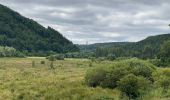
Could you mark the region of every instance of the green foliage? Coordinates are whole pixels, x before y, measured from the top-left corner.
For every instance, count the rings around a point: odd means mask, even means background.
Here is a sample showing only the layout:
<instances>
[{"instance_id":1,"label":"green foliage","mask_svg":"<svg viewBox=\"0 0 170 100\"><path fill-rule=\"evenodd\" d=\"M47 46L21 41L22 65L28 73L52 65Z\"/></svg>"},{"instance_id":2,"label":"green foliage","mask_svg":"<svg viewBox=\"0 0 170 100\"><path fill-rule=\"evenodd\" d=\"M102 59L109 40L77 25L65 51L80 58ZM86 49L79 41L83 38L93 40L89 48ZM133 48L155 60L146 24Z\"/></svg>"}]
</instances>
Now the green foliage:
<instances>
[{"instance_id":1,"label":"green foliage","mask_svg":"<svg viewBox=\"0 0 170 100\"><path fill-rule=\"evenodd\" d=\"M75 52L71 53L66 53L64 54L66 58L87 58L94 57L94 53L92 52Z\"/></svg>"},{"instance_id":2,"label":"green foliage","mask_svg":"<svg viewBox=\"0 0 170 100\"><path fill-rule=\"evenodd\" d=\"M106 70L106 69L99 67L101 68L95 68L87 71L85 78L86 82L89 86L95 87L100 85L103 80L105 79L107 71Z\"/></svg>"},{"instance_id":3,"label":"green foliage","mask_svg":"<svg viewBox=\"0 0 170 100\"><path fill-rule=\"evenodd\" d=\"M120 42L106 43L102 43L87 45L80 45L79 47L81 51L85 51L87 48L87 51L94 52L97 58L98 57L106 57L110 54L115 54L116 57L136 57L144 59L148 59L149 58L154 59L156 57L160 50L161 46L162 45L164 41L170 40L170 34L164 34L162 35L152 36L145 39L141 41L137 42Z\"/></svg>"},{"instance_id":4,"label":"green foliage","mask_svg":"<svg viewBox=\"0 0 170 100\"><path fill-rule=\"evenodd\" d=\"M113 68L109 68L104 80L100 82L102 83L100 85L105 88L116 88L117 86L117 82L122 78L130 73L128 70L128 67L124 67L124 66L122 63L119 67L119 65L115 65L117 66Z\"/></svg>"},{"instance_id":5,"label":"green foliage","mask_svg":"<svg viewBox=\"0 0 170 100\"><path fill-rule=\"evenodd\" d=\"M16 49L12 47L6 47L8 46L3 47L5 46L0 46L0 57L24 57L24 55L20 52L16 50Z\"/></svg>"},{"instance_id":6,"label":"green foliage","mask_svg":"<svg viewBox=\"0 0 170 100\"><path fill-rule=\"evenodd\" d=\"M51 51L53 51L57 53L62 53L79 51L78 47L68 40L57 31L53 29L50 27L46 28L42 26L36 22L31 19L26 18L6 7L2 5L0 5L0 45L5 46L11 46L15 48L20 51L25 51L25 50L34 55L43 55Z\"/></svg>"},{"instance_id":7,"label":"green foliage","mask_svg":"<svg viewBox=\"0 0 170 100\"><path fill-rule=\"evenodd\" d=\"M52 55L45 58L49 59L49 61L62 60L64 60L64 55L62 54L54 54L56 55Z\"/></svg>"},{"instance_id":8,"label":"green foliage","mask_svg":"<svg viewBox=\"0 0 170 100\"><path fill-rule=\"evenodd\" d=\"M0 83L0 98L3 100L16 100L20 99L29 100L37 100L41 98L47 100L82 100L80 99L87 100L130 100L168 100L170 97L170 92L169 83L163 77L169 78L170 74L169 68L157 68L157 70L153 72L153 80L152 82L147 78L140 75L138 76L131 72L129 66L130 64L125 62L132 62L132 60L135 62L141 62L148 63L148 62L135 59L115 61L104 61L101 63L93 62L93 67L88 67L89 60L85 59L68 59L64 61L62 60L53 63L54 69L51 69L50 64L51 63L48 59L44 59L44 57L18 58L8 58L0 58L0 77L2 77ZM88 72L97 68L101 69L100 68L104 70L96 74L96 81L100 84L93 88L87 86L84 82L84 78L86 75L85 73L88 69ZM116 87L112 89L106 88L102 88L104 83L105 84L108 82L105 80L109 73L112 75L112 73L117 73L112 76L120 77L116 83ZM122 89L121 91L119 83L121 79L123 84L124 85L120 85L127 88L123 90L127 90L128 94L133 93L133 91L137 91L133 97L131 94L129 99L123 91ZM31 62L36 61L36 67L32 67ZM45 61L46 62L45 66L37 62ZM135 83L135 89L134 87L127 89L132 86L131 82ZM127 76L132 76L130 75L134 76L128 80ZM97 81L97 79L104 80L101 82ZM91 84L95 78L91 78ZM149 88L148 84L144 85L145 83L149 82ZM138 98L134 98L137 93ZM137 83L134 81L131 79L137 80ZM63 67L57 67L61 65ZM100 73L106 73L101 75ZM139 85L142 85L139 89ZM133 90L129 92L128 90ZM103 79L100 77L104 77ZM90 73L93 74L93 72ZM136 64L131 64L134 65ZM166 82L161 82L164 81Z\"/></svg>"},{"instance_id":9,"label":"green foliage","mask_svg":"<svg viewBox=\"0 0 170 100\"><path fill-rule=\"evenodd\" d=\"M64 55L62 54L58 54L54 55L57 60L64 60Z\"/></svg>"},{"instance_id":10,"label":"green foliage","mask_svg":"<svg viewBox=\"0 0 170 100\"><path fill-rule=\"evenodd\" d=\"M112 61L116 59L116 56L113 54L109 54L107 57L107 59Z\"/></svg>"},{"instance_id":11,"label":"green foliage","mask_svg":"<svg viewBox=\"0 0 170 100\"><path fill-rule=\"evenodd\" d=\"M161 87L165 89L170 89L170 69L165 69L167 68L163 69L162 69L154 73L153 76L155 84L157 87Z\"/></svg>"},{"instance_id":12,"label":"green foliage","mask_svg":"<svg viewBox=\"0 0 170 100\"><path fill-rule=\"evenodd\" d=\"M45 57L50 61L55 61L56 60L55 56L51 55L52 56Z\"/></svg>"},{"instance_id":13,"label":"green foliage","mask_svg":"<svg viewBox=\"0 0 170 100\"><path fill-rule=\"evenodd\" d=\"M87 71L85 79L87 84L90 86L94 87L99 86L106 88L111 88L122 87L120 90L123 92L124 92L128 95L126 96L135 97L139 95L137 94L143 93L139 91L145 87L141 85L147 85L147 83L152 82L153 82L152 74L156 71L156 67L152 64L146 61L135 59L130 59L128 60L123 60L112 63L114 64L110 67L106 67L108 66L102 67L97 67L92 70ZM134 80L131 80L127 81L129 78L130 77L135 77ZM133 83L131 86L131 82L135 82L134 85L135 85L133 89L132 86L133 88ZM124 81L126 81L128 82L123 84ZM125 88L127 84L127 88L123 89L124 86ZM132 90L127 89L132 87ZM128 87L128 86L129 84L130 86L131 87ZM127 77L125 76L130 75ZM136 94L132 94L135 93L136 91ZM128 90L130 91L125 91ZM119 82L120 80L120 84ZM142 82L143 81L145 82Z\"/></svg>"},{"instance_id":14,"label":"green foliage","mask_svg":"<svg viewBox=\"0 0 170 100\"><path fill-rule=\"evenodd\" d=\"M129 97L132 98L136 98L143 94L149 87L150 86L150 82L146 79L143 77L138 77L132 74L130 74L126 76L121 79L120 80L118 83L118 88L123 92Z\"/></svg>"},{"instance_id":15,"label":"green foliage","mask_svg":"<svg viewBox=\"0 0 170 100\"><path fill-rule=\"evenodd\" d=\"M163 65L160 59L154 58L156 59L148 59L148 61L154 65L159 67Z\"/></svg>"},{"instance_id":16,"label":"green foliage","mask_svg":"<svg viewBox=\"0 0 170 100\"><path fill-rule=\"evenodd\" d=\"M159 59L160 57L162 64L161 62L162 66L170 66L170 40L165 42L164 43L161 48L160 52L158 56Z\"/></svg>"}]
</instances>

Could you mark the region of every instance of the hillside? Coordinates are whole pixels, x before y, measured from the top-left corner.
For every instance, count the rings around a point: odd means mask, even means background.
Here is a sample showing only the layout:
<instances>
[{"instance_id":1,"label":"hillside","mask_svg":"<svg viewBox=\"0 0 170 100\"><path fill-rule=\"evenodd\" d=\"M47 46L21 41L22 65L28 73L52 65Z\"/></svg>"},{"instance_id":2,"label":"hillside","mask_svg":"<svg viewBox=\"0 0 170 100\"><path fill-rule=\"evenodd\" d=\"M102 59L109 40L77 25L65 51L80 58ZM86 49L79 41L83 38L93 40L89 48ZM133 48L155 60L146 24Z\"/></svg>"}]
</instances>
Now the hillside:
<instances>
[{"instance_id":1,"label":"hillside","mask_svg":"<svg viewBox=\"0 0 170 100\"><path fill-rule=\"evenodd\" d=\"M4 46L8 46L13 47L20 51L37 52L46 52L53 51L59 53L72 52L77 51L79 50L77 46L73 45L73 43L67 39L61 34L57 31L53 29L50 27L46 28L42 26L36 22L31 19L26 18L22 16L18 13L2 5L0 5L0 45Z\"/></svg>"},{"instance_id":2,"label":"hillside","mask_svg":"<svg viewBox=\"0 0 170 100\"><path fill-rule=\"evenodd\" d=\"M170 34L162 34L164 35L151 36L145 39L138 42L121 42L105 43L100 43L88 45L79 45L79 47L82 52L87 51L92 51L98 53L96 54L101 54L98 56L105 56L109 54L107 53L111 53L114 54L119 57L122 56L132 57L147 58L154 58L160 50L161 46L165 41L170 40Z\"/></svg>"},{"instance_id":3,"label":"hillside","mask_svg":"<svg viewBox=\"0 0 170 100\"><path fill-rule=\"evenodd\" d=\"M89 52L93 51L97 50L95 49L99 47L106 48L117 47L124 46L128 44L131 44L131 42L109 42L107 43L98 43L87 45L78 45L78 47L79 47L81 51L85 51Z\"/></svg>"}]
</instances>

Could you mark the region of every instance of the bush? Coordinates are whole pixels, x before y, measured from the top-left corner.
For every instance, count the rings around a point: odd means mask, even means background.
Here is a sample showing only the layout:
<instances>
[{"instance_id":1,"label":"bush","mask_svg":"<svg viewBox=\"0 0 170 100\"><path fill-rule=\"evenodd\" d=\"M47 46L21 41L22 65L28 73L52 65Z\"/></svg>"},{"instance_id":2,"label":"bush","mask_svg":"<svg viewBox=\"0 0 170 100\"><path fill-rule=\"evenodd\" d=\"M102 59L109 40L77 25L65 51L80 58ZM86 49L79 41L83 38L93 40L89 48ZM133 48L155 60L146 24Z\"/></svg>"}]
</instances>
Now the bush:
<instances>
[{"instance_id":1,"label":"bush","mask_svg":"<svg viewBox=\"0 0 170 100\"><path fill-rule=\"evenodd\" d=\"M55 61L56 60L55 56L51 55L52 56L48 56L47 59L50 61Z\"/></svg>"},{"instance_id":2,"label":"bush","mask_svg":"<svg viewBox=\"0 0 170 100\"><path fill-rule=\"evenodd\" d=\"M152 64L146 61L135 59L129 59L131 60L127 60L124 62L128 65L129 69L130 72L137 76L142 76L150 80L152 80L152 73L156 71L156 67Z\"/></svg>"},{"instance_id":3,"label":"bush","mask_svg":"<svg viewBox=\"0 0 170 100\"><path fill-rule=\"evenodd\" d=\"M160 59L150 59L149 62L150 62L154 65L159 67L163 65Z\"/></svg>"},{"instance_id":4,"label":"bush","mask_svg":"<svg viewBox=\"0 0 170 100\"><path fill-rule=\"evenodd\" d=\"M129 78L130 77L135 77L137 81L137 82L142 81L146 81L143 83L140 84L146 84L144 83L146 82L153 82L152 74L156 71L156 67L152 64L146 61L135 59L128 59L130 60L125 60L119 61L114 63L113 66L109 67L97 67L92 70L88 71L85 78L86 79L86 83L90 86L94 87L99 86L106 88L114 88L119 87L120 83L117 83L122 80L122 77L125 81L124 77L128 76L126 75L131 75L125 79L127 79L126 82ZM138 93L133 95L134 97L141 93L136 92ZM128 90L128 86L127 88L125 87L125 89L123 92L126 92L125 90ZM130 94L126 94L129 96L132 95L131 91ZM137 91L141 89L138 87L137 88ZM135 83L135 85L139 86L138 85L138 83L137 83ZM128 80L131 81L135 81L133 80ZM126 83L124 84L126 85ZM129 84L128 82L127 84ZM140 87L142 88L144 87Z\"/></svg>"},{"instance_id":5,"label":"bush","mask_svg":"<svg viewBox=\"0 0 170 100\"><path fill-rule=\"evenodd\" d=\"M24 57L26 56L22 53L16 50L15 48L6 46L5 47L1 46L0 47L0 57Z\"/></svg>"},{"instance_id":6,"label":"bush","mask_svg":"<svg viewBox=\"0 0 170 100\"><path fill-rule=\"evenodd\" d=\"M116 59L116 56L113 54L109 54L107 57L107 59L112 61Z\"/></svg>"},{"instance_id":7,"label":"bush","mask_svg":"<svg viewBox=\"0 0 170 100\"><path fill-rule=\"evenodd\" d=\"M42 61L39 63L44 64L45 64L45 61Z\"/></svg>"},{"instance_id":8,"label":"bush","mask_svg":"<svg viewBox=\"0 0 170 100\"><path fill-rule=\"evenodd\" d=\"M105 79L107 71L105 70L107 69L101 68L93 68L95 69L88 70L85 77L85 80L87 84L88 85L92 87L94 87L99 86L104 79Z\"/></svg>"},{"instance_id":9,"label":"bush","mask_svg":"<svg viewBox=\"0 0 170 100\"><path fill-rule=\"evenodd\" d=\"M96 61L101 62L106 60L106 58L104 57L100 57L96 59L98 60Z\"/></svg>"},{"instance_id":10,"label":"bush","mask_svg":"<svg viewBox=\"0 0 170 100\"><path fill-rule=\"evenodd\" d=\"M94 57L90 57L88 58L91 62L95 62L96 60L96 58Z\"/></svg>"},{"instance_id":11,"label":"bush","mask_svg":"<svg viewBox=\"0 0 170 100\"><path fill-rule=\"evenodd\" d=\"M48 59L51 61L60 60L64 60L64 55L62 54L55 54L57 55L52 55L45 58Z\"/></svg>"},{"instance_id":12,"label":"bush","mask_svg":"<svg viewBox=\"0 0 170 100\"><path fill-rule=\"evenodd\" d=\"M138 77L132 74L130 74L121 79L120 80L118 83L118 89L124 93L129 97L132 98L136 98L140 96L140 95L144 93L145 90L147 90L150 84L150 82L146 79L143 77Z\"/></svg>"},{"instance_id":13,"label":"bush","mask_svg":"<svg viewBox=\"0 0 170 100\"><path fill-rule=\"evenodd\" d=\"M161 69L154 73L153 76L155 83L156 87L159 87L157 88L161 87L165 89L170 89L170 69L166 68L168 69Z\"/></svg>"},{"instance_id":14,"label":"bush","mask_svg":"<svg viewBox=\"0 0 170 100\"><path fill-rule=\"evenodd\" d=\"M101 86L107 88L113 88L117 87L117 83L120 79L126 75L130 74L129 73L127 69L127 67L122 68L124 67L116 67L112 69L111 67L110 70L107 72L106 77L101 83Z\"/></svg>"},{"instance_id":15,"label":"bush","mask_svg":"<svg viewBox=\"0 0 170 100\"><path fill-rule=\"evenodd\" d=\"M57 60L64 60L64 55L62 54L56 54L58 55L54 55Z\"/></svg>"}]
</instances>

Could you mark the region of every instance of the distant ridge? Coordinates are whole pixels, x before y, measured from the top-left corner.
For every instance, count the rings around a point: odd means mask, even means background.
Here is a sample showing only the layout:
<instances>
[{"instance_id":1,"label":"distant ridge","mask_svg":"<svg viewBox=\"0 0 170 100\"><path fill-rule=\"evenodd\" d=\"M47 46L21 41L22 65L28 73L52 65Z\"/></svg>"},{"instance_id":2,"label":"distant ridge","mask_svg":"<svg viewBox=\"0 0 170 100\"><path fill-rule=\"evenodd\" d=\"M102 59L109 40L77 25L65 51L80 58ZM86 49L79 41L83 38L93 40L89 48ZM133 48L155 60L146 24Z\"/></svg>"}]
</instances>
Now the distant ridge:
<instances>
[{"instance_id":1,"label":"distant ridge","mask_svg":"<svg viewBox=\"0 0 170 100\"><path fill-rule=\"evenodd\" d=\"M147 58L152 58L156 57L156 56L160 50L161 46L165 41L170 40L170 34L161 34L163 35L159 35L147 37L147 38L138 42L119 42L103 43L99 43L88 45L79 45L79 47L82 52L96 52L94 51L98 48L110 49L115 54L120 54L122 55L121 56L136 57L142 58L146 56L146 58L149 57ZM117 55L119 56L120 56L120 55Z\"/></svg>"}]
</instances>

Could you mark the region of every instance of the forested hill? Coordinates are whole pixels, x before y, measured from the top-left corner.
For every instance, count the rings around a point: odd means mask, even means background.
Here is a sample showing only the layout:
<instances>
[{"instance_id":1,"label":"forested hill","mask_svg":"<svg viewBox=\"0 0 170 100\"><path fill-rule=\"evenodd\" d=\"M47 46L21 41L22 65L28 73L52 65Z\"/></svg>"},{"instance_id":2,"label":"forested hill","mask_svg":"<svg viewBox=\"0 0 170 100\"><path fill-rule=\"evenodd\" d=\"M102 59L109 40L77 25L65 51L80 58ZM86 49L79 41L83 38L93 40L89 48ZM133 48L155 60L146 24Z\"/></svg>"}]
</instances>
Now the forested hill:
<instances>
[{"instance_id":1,"label":"forested hill","mask_svg":"<svg viewBox=\"0 0 170 100\"><path fill-rule=\"evenodd\" d=\"M147 58L153 58L157 55L160 50L161 46L165 41L170 40L170 34L161 34L163 35L151 36L141 41L137 42L121 42L105 43L100 43L88 45L79 45L79 47L82 52L87 51L93 51L95 52L97 56L107 56L109 54L114 54L119 57L122 56L134 57Z\"/></svg>"},{"instance_id":2,"label":"forested hill","mask_svg":"<svg viewBox=\"0 0 170 100\"><path fill-rule=\"evenodd\" d=\"M71 52L77 51L79 50L77 46L73 45L73 43L67 39L57 31L53 29L50 27L46 28L42 26L36 22L31 19L29 19L20 15L20 14L0 4L0 45L3 46L8 46L16 48L16 49L21 51L36 52L42 52L53 51L58 53Z\"/></svg>"},{"instance_id":3,"label":"forested hill","mask_svg":"<svg viewBox=\"0 0 170 100\"><path fill-rule=\"evenodd\" d=\"M132 43L134 44L127 45L124 47L122 48L126 49L126 53L127 52L133 56L143 58L153 58L157 55L160 50L162 45L165 41L170 40L170 34L163 34L161 35L151 36L145 39L138 42Z\"/></svg>"},{"instance_id":4,"label":"forested hill","mask_svg":"<svg viewBox=\"0 0 170 100\"><path fill-rule=\"evenodd\" d=\"M87 45L78 45L78 46L82 52L83 51L92 52L96 50L96 48L100 47L105 48L119 47L127 45L132 43L134 42L109 42L105 43L98 43Z\"/></svg>"}]
</instances>

